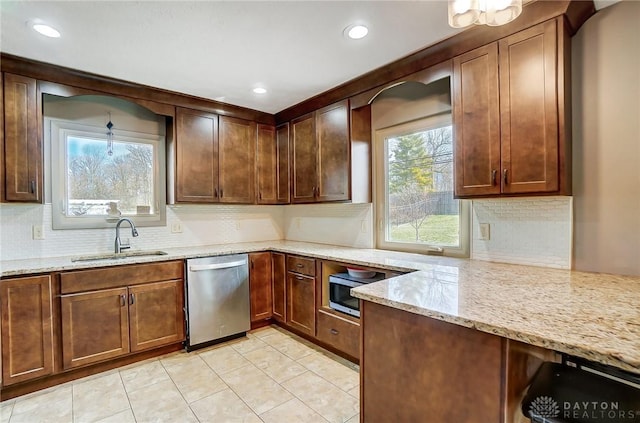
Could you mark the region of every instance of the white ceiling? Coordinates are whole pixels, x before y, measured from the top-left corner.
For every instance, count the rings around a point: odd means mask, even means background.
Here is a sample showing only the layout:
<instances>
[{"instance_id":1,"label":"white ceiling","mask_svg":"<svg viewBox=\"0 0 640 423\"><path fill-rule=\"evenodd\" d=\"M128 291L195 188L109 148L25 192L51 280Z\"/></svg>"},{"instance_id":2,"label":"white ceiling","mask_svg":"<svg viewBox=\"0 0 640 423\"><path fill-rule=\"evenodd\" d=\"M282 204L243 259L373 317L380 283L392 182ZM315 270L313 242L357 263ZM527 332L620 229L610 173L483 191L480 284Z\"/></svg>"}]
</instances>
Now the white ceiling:
<instances>
[{"instance_id":1,"label":"white ceiling","mask_svg":"<svg viewBox=\"0 0 640 423\"><path fill-rule=\"evenodd\" d=\"M270 113L275 113L353 78L448 37L458 32L447 26L447 1L226 1L222 2L206 1L2 1L0 5L1 21L0 48L3 52L147 85L221 101ZM60 39L49 39L33 31L26 22L41 19L63 33ZM369 36L361 40L350 40L343 36L343 29L354 23L363 23L370 28ZM268 94L256 95L251 89L258 85L268 88Z\"/></svg>"}]
</instances>

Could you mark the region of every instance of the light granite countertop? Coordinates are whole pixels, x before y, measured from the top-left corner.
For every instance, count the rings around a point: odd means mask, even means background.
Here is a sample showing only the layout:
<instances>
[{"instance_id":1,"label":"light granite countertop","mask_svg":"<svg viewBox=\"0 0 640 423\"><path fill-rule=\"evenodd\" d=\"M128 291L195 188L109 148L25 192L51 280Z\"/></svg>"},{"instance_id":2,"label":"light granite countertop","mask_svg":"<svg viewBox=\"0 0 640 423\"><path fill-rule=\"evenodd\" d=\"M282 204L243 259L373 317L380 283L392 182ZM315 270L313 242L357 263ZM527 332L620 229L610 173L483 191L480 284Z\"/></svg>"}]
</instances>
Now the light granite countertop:
<instances>
[{"instance_id":1,"label":"light granite countertop","mask_svg":"<svg viewBox=\"0 0 640 423\"><path fill-rule=\"evenodd\" d=\"M362 299L519 341L588 359L640 374L640 277L632 277L492 263L473 260L438 257L371 249L363 249L290 241L267 241L235 244L163 249L168 255L82 262L72 262L70 257L0 261L0 276L4 277L88 268L270 250L393 270L414 272L353 289L351 293Z\"/></svg>"}]
</instances>

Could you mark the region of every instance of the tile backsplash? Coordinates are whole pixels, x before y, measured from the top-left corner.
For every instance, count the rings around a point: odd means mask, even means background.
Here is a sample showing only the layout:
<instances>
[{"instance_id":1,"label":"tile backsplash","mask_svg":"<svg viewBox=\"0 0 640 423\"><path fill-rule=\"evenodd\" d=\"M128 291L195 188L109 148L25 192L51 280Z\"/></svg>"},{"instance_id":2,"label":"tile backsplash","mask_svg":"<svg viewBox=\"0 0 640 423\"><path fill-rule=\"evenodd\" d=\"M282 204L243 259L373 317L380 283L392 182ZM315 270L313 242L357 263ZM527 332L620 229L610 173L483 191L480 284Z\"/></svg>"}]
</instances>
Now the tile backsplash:
<instances>
[{"instance_id":1,"label":"tile backsplash","mask_svg":"<svg viewBox=\"0 0 640 423\"><path fill-rule=\"evenodd\" d=\"M372 203L359 204L337 203L335 204L318 204L290 205L285 207L285 226L284 231L285 239L290 240L331 244L361 248L373 248L374 244L372 228L373 216Z\"/></svg>"},{"instance_id":2,"label":"tile backsplash","mask_svg":"<svg viewBox=\"0 0 640 423\"><path fill-rule=\"evenodd\" d=\"M471 259L567 269L571 269L572 251L572 230L573 210L572 197L530 197L526 198L517 198L485 199L473 201ZM490 227L490 240L480 240L480 223L488 223Z\"/></svg>"},{"instance_id":3,"label":"tile backsplash","mask_svg":"<svg viewBox=\"0 0 640 423\"><path fill-rule=\"evenodd\" d=\"M181 205L167 207L167 226L138 228L140 236L132 239L127 225L121 228L122 239L130 238L133 249L158 249L176 247L283 239L284 211L282 207L276 206L227 205ZM25 259L37 257L49 257L112 252L115 233L113 229L52 230L51 215L51 205L3 204L0 207L0 256L2 260ZM43 225L45 240L32 240L32 225ZM171 233L173 223L181 223L182 233Z\"/></svg>"}]
</instances>

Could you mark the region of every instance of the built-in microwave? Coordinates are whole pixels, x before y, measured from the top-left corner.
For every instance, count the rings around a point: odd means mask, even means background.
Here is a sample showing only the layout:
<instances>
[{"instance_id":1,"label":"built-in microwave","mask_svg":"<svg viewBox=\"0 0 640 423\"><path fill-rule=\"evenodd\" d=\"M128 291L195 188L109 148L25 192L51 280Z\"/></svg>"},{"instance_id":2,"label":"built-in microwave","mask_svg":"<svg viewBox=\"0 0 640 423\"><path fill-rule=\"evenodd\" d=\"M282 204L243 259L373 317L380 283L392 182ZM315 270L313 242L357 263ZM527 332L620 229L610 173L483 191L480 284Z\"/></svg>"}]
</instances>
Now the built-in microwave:
<instances>
[{"instance_id":1,"label":"built-in microwave","mask_svg":"<svg viewBox=\"0 0 640 423\"><path fill-rule=\"evenodd\" d=\"M329 306L333 309L353 316L360 317L360 312L359 299L350 295L350 289L357 287L373 282L385 279L384 273L377 273L371 278L362 278L354 277L346 273L338 273L329 276Z\"/></svg>"}]
</instances>

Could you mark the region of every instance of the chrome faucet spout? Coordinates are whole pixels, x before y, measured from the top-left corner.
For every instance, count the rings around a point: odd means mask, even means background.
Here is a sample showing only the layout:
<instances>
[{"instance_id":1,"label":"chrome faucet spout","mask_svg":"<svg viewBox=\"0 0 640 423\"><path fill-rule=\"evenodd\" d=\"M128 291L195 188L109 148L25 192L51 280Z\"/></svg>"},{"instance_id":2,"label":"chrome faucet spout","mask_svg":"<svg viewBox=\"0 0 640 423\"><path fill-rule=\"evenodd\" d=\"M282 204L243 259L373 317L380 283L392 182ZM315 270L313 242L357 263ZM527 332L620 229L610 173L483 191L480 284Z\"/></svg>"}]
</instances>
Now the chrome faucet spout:
<instances>
[{"instance_id":1,"label":"chrome faucet spout","mask_svg":"<svg viewBox=\"0 0 640 423\"><path fill-rule=\"evenodd\" d=\"M121 242L119 230L120 230L120 225L124 222L128 222L131 228L132 237L136 237L139 235L137 230L132 220L128 218L122 218L117 221L116 227L116 234L114 246L115 252L117 254L122 252L122 250L130 248L130 245L123 245Z\"/></svg>"}]
</instances>

